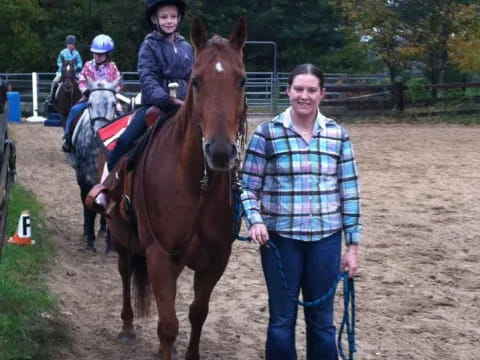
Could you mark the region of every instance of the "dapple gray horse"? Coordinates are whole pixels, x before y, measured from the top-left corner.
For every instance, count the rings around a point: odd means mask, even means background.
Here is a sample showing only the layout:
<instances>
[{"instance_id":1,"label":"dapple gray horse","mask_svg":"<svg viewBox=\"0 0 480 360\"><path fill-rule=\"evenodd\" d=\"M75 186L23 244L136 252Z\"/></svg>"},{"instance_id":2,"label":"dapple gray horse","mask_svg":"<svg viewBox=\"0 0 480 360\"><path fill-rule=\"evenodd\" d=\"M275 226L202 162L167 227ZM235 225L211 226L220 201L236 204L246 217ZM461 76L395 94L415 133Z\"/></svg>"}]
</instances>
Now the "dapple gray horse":
<instances>
[{"instance_id":1,"label":"dapple gray horse","mask_svg":"<svg viewBox=\"0 0 480 360\"><path fill-rule=\"evenodd\" d=\"M85 207L85 200L92 187L99 182L98 148L95 139L96 132L102 127L113 120L115 116L115 108L116 104L115 89L118 83L89 82L87 86L91 89L88 102L88 107L82 115L74 132L72 142L74 147L74 151L68 154L68 159L71 166L75 169L77 181L80 188L82 201L84 212L84 230L87 240L87 250L96 251L94 244L95 238L95 234L94 230L96 213ZM109 233L107 231L107 245L106 252L112 250ZM106 231L106 222L102 216L100 231Z\"/></svg>"}]
</instances>

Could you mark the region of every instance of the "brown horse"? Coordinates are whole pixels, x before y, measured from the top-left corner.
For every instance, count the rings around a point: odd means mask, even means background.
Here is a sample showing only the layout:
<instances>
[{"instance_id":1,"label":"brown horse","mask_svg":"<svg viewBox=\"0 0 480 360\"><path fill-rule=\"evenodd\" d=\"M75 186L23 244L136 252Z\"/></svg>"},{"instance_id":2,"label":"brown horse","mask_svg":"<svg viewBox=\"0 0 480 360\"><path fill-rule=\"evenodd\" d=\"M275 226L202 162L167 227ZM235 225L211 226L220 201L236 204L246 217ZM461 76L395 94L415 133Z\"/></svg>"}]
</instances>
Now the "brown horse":
<instances>
[{"instance_id":1,"label":"brown horse","mask_svg":"<svg viewBox=\"0 0 480 360\"><path fill-rule=\"evenodd\" d=\"M191 36L196 52L192 76L184 105L160 130L154 133L145 152L140 158L133 180L133 197L132 201L138 232L124 219L117 208L109 215L108 224L115 247L119 254L119 267L123 288L123 308L121 314L123 324L120 339L134 338L133 317L130 292L130 281L132 272L137 291L136 302L137 315L148 308L148 296L151 288L155 297L159 316L157 329L162 360L171 360L172 349L179 327L175 309L175 301L178 277L186 265L194 270L194 300L190 307L191 336L186 355L187 360L199 360L199 344L202 328L209 309L209 300L214 287L224 272L230 255L233 239L232 226L233 222L232 185L235 175L238 153L237 142L244 134L244 123L246 112L244 87L246 74L242 58L246 35L246 21L241 17L232 30L229 40L216 36L208 40L206 27L197 19L193 22Z\"/></svg>"},{"instance_id":2,"label":"brown horse","mask_svg":"<svg viewBox=\"0 0 480 360\"><path fill-rule=\"evenodd\" d=\"M72 106L76 104L81 97L81 93L78 87L78 83L76 79L75 65L74 60L65 60L62 56L62 70L60 82L61 84L56 97L55 98L55 106L56 112L62 116L62 124L64 128L65 126L66 120Z\"/></svg>"}]
</instances>

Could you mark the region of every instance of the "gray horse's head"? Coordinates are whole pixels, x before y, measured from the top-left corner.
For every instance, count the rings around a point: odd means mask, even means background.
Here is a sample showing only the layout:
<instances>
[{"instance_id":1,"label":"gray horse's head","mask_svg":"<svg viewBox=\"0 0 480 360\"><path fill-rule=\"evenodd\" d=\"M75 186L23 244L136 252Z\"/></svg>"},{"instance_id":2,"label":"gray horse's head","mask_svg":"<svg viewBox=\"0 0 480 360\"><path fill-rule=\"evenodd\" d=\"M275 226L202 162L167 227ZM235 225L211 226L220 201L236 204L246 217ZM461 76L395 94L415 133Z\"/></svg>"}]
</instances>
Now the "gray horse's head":
<instances>
[{"instance_id":1,"label":"gray horse's head","mask_svg":"<svg viewBox=\"0 0 480 360\"><path fill-rule=\"evenodd\" d=\"M88 109L89 119L93 129L95 132L107 123L113 120L115 113L116 102L115 91L119 80L112 83L107 83L100 81L93 82L87 79L88 87L90 91Z\"/></svg>"},{"instance_id":2,"label":"gray horse's head","mask_svg":"<svg viewBox=\"0 0 480 360\"><path fill-rule=\"evenodd\" d=\"M71 165L76 171L78 182L92 185L98 182L98 148L95 140L95 136L98 130L114 119L116 102L115 91L118 81L109 84L99 81L96 82L88 81L88 86L90 93L88 103L88 107L84 112L80 120L74 133L73 140L75 151L69 154L68 158Z\"/></svg>"}]
</instances>

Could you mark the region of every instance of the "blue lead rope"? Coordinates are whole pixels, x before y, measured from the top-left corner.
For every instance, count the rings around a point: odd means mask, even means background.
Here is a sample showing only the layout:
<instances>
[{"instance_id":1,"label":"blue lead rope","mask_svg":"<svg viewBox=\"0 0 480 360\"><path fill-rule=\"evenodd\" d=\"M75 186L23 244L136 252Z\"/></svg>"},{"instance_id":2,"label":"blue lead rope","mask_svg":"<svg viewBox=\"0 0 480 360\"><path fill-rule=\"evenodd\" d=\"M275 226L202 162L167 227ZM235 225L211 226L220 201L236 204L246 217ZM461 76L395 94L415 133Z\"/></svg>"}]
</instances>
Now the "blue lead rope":
<instances>
[{"instance_id":1,"label":"blue lead rope","mask_svg":"<svg viewBox=\"0 0 480 360\"><path fill-rule=\"evenodd\" d=\"M268 246L272 248L275 253L277 260L278 267L284 288L288 297L295 303L304 307L310 307L318 305L324 302L335 294L339 282L343 279L343 288L344 310L343 317L338 334L337 343L339 355L342 360L347 360L342 347L342 338L345 328L347 333L349 355L348 360L353 360L356 351L355 342L355 303L354 280L348 277L348 272L343 272L339 273L328 291L322 296L314 301L304 302L293 296L287 283L283 265L279 250L273 242L269 240ZM251 241L250 237L240 236L241 220L244 214L243 208L240 199L241 191L236 191L234 208L233 235L234 238L242 241Z\"/></svg>"},{"instance_id":2,"label":"blue lead rope","mask_svg":"<svg viewBox=\"0 0 480 360\"><path fill-rule=\"evenodd\" d=\"M342 272L338 274L332 285L326 293L319 298L313 301L306 302L294 297L287 283L284 268L279 251L275 244L271 241L268 241L267 246L271 247L275 253L282 283L288 297L297 304L304 307L311 307L316 306L327 301L329 298L334 296L339 282L343 279L343 287L344 309L343 318L339 330L337 342L339 355L343 360L347 360L347 358L343 351L342 340L343 333L346 328L348 342L349 354L348 360L353 360L353 355L356 351L355 344L355 305L354 280L348 277L348 272Z\"/></svg>"}]
</instances>

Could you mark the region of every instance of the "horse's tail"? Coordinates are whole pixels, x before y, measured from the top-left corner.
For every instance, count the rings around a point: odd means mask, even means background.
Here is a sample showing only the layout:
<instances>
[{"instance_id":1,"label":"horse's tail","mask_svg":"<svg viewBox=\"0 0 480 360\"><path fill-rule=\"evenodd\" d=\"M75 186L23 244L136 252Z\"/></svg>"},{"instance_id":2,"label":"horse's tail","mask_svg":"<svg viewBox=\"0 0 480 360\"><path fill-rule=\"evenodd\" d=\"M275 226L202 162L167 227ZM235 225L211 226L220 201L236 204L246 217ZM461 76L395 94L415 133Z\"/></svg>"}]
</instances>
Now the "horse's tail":
<instances>
[{"instance_id":1,"label":"horse's tail","mask_svg":"<svg viewBox=\"0 0 480 360\"><path fill-rule=\"evenodd\" d=\"M134 295L135 301L135 307L137 316L144 317L150 315L151 295L150 282L149 280L148 269L145 257L134 255L132 258L133 286Z\"/></svg>"}]
</instances>

